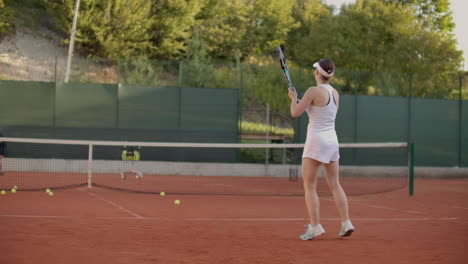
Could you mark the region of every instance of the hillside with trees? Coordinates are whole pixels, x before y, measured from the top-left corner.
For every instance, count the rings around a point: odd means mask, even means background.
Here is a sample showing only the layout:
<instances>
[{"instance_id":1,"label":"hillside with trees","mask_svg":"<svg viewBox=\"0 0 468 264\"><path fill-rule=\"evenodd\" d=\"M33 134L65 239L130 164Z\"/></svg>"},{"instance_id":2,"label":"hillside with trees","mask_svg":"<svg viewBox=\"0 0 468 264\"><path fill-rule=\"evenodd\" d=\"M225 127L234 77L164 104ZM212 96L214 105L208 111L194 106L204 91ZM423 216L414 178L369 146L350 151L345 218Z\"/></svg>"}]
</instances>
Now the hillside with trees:
<instances>
[{"instance_id":1,"label":"hillside with trees","mask_svg":"<svg viewBox=\"0 0 468 264\"><path fill-rule=\"evenodd\" d=\"M458 78L462 72L463 54L456 47L452 17L449 7L449 0L357 0L355 4L345 5L340 8L327 5L319 0L175 0L81 0L79 12L75 45L75 53L87 58L112 62L132 60L148 66L150 61L183 61L200 72L215 77L192 84L218 87L233 86L227 79L238 78L241 70L248 86L256 86L250 93L261 102L272 102L272 106L281 111L287 108L284 102L275 102L275 95L284 90L284 82L277 77L278 69L275 54L275 46L283 46L299 90L304 91L311 83L311 64L321 58L330 58L335 61L343 79L339 85L343 91L374 94L407 96L406 87L410 79L413 96L447 98L455 98L458 93ZM20 15L26 8L36 10L48 29L61 39L62 48L68 47L74 12L75 0L0 0L0 34L3 39L15 33ZM379 90L382 82L388 91ZM152 72L149 66L145 67L146 72ZM233 66L219 68L220 64Z\"/></svg>"}]
</instances>

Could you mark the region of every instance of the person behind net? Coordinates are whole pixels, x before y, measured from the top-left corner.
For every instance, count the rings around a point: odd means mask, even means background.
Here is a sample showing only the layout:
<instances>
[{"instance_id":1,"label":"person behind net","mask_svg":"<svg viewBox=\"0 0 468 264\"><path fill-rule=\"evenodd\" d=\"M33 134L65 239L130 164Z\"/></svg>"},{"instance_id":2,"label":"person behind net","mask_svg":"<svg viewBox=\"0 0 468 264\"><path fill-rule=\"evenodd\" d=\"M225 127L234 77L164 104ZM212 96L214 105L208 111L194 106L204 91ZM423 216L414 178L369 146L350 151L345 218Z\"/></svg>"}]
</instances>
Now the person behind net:
<instances>
[{"instance_id":1,"label":"person behind net","mask_svg":"<svg viewBox=\"0 0 468 264\"><path fill-rule=\"evenodd\" d=\"M319 198L316 190L317 186L317 180L320 167L323 164L325 171L327 183L332 193L342 221L341 226L340 236L350 236L354 228L349 218L347 197L339 181L339 146L337 136L335 129L335 120L339 103L339 94L329 83L335 71L335 66L333 61L329 59L323 59L314 64L317 86L309 87L300 101L297 98L297 91L289 89L288 95L291 100L290 108L292 117L297 119L305 110L309 117L309 122L307 130L307 135L302 157L302 167L303 185L305 193L305 202L310 220L305 233L299 237L303 240L311 240L325 233L324 229L320 223L319 206Z\"/></svg>"},{"instance_id":2,"label":"person behind net","mask_svg":"<svg viewBox=\"0 0 468 264\"><path fill-rule=\"evenodd\" d=\"M6 142L1 141L1 138L0 141L0 176L3 175L4 175L3 166L3 159L7 154L7 149ZM4 135L0 129L0 138L3 137L4 137Z\"/></svg>"}]
</instances>

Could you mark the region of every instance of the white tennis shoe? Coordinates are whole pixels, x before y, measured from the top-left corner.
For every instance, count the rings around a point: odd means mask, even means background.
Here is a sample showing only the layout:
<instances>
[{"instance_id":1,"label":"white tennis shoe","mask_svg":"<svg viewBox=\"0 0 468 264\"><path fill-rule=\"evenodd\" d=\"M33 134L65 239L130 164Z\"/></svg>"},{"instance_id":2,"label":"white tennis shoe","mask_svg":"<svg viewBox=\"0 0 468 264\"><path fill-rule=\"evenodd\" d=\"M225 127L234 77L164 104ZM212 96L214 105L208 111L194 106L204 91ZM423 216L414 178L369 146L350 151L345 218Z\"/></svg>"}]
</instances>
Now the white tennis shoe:
<instances>
[{"instance_id":1,"label":"white tennis shoe","mask_svg":"<svg viewBox=\"0 0 468 264\"><path fill-rule=\"evenodd\" d=\"M309 223L307 226L306 232L302 235L300 237L301 240L311 240L325 233L325 231L321 225L321 224L316 225L318 226L312 227Z\"/></svg>"},{"instance_id":2,"label":"white tennis shoe","mask_svg":"<svg viewBox=\"0 0 468 264\"><path fill-rule=\"evenodd\" d=\"M351 221L347 220L349 221L343 222L342 221L341 230L339 234L342 238L343 237L351 236L355 229L351 222Z\"/></svg>"}]
</instances>

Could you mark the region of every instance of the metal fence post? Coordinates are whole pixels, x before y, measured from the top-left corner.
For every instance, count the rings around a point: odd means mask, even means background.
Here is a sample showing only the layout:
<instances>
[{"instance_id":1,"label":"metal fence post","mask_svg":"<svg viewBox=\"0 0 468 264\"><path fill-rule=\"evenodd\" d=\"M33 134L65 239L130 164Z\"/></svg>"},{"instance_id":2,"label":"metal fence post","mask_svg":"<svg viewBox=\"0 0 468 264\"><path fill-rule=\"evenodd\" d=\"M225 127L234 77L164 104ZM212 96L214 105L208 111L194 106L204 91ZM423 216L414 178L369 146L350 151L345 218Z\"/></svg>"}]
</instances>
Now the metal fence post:
<instances>
[{"instance_id":1,"label":"metal fence post","mask_svg":"<svg viewBox=\"0 0 468 264\"><path fill-rule=\"evenodd\" d=\"M179 86L183 85L182 84L183 79L183 69L182 67L183 61L179 61L179 80L178 78Z\"/></svg>"},{"instance_id":2,"label":"metal fence post","mask_svg":"<svg viewBox=\"0 0 468 264\"><path fill-rule=\"evenodd\" d=\"M407 116L408 114L407 121L407 142L411 142L412 141L411 139L412 133L411 133L412 111L412 75L410 72L408 75L408 82L409 80L408 89L408 111Z\"/></svg>"},{"instance_id":3,"label":"metal fence post","mask_svg":"<svg viewBox=\"0 0 468 264\"><path fill-rule=\"evenodd\" d=\"M354 91L354 130L353 141L357 143L358 137L358 98L359 82L360 80L359 75L359 71L356 71L355 74L355 79L356 85Z\"/></svg>"},{"instance_id":4,"label":"metal fence post","mask_svg":"<svg viewBox=\"0 0 468 264\"><path fill-rule=\"evenodd\" d=\"M463 103L463 94L462 90L463 86L463 75L461 75L459 79L459 137L458 144L459 142L458 155L458 167L462 167L464 165L462 164L463 160L462 158L463 152Z\"/></svg>"},{"instance_id":5,"label":"metal fence post","mask_svg":"<svg viewBox=\"0 0 468 264\"><path fill-rule=\"evenodd\" d=\"M241 135L242 133L242 126L243 102L243 65L241 64L240 63L238 68L239 72L239 83L238 102L238 118L239 122L238 127L238 134Z\"/></svg>"}]
</instances>

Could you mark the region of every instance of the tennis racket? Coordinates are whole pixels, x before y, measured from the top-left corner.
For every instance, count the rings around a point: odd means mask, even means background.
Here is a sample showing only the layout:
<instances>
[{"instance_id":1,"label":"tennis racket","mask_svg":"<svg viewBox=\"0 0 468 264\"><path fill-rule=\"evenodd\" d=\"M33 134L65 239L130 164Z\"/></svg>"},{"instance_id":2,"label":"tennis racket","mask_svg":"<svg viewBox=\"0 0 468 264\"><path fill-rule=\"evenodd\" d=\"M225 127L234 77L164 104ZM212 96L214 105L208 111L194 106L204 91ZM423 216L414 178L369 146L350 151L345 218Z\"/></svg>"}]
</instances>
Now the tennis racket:
<instances>
[{"instance_id":1,"label":"tennis racket","mask_svg":"<svg viewBox=\"0 0 468 264\"><path fill-rule=\"evenodd\" d=\"M277 51L279 58L280 64L285 78L287 82L290 89L294 91L295 89L292 83L290 76L284 56L282 50L280 46L277 47Z\"/></svg>"}]
</instances>

